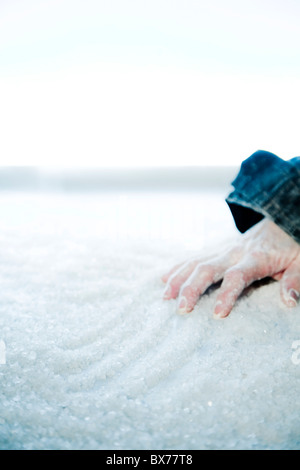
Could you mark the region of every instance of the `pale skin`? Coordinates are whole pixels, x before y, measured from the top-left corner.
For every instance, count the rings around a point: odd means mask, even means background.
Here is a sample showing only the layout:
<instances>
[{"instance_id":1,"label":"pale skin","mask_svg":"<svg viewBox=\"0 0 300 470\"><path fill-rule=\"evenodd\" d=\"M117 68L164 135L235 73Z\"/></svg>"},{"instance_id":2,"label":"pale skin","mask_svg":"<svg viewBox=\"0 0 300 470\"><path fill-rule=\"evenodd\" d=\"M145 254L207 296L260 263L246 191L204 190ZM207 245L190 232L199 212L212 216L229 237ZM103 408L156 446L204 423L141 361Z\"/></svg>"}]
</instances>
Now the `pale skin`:
<instances>
[{"instance_id":1,"label":"pale skin","mask_svg":"<svg viewBox=\"0 0 300 470\"><path fill-rule=\"evenodd\" d=\"M242 235L237 242L226 250L207 259L199 257L175 266L161 278L166 284L164 295L164 300L177 299L178 314L188 314L193 310L202 294L211 286L221 281L213 313L215 318L225 318L230 314L237 300L246 288L254 282L266 278L270 277L280 282L280 293L282 301L288 307L296 306L300 296L300 245L289 235L269 219L265 218Z\"/></svg>"}]
</instances>

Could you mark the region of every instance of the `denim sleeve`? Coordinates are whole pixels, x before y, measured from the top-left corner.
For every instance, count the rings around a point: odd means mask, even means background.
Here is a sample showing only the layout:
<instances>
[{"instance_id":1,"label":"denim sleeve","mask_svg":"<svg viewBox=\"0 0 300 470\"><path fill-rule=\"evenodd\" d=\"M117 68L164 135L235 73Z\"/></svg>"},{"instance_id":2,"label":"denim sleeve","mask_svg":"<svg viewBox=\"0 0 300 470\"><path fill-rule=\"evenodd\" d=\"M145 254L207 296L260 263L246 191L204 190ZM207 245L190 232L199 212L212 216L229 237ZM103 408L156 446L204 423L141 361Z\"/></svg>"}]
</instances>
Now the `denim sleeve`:
<instances>
[{"instance_id":1,"label":"denim sleeve","mask_svg":"<svg viewBox=\"0 0 300 470\"><path fill-rule=\"evenodd\" d=\"M300 244L300 157L296 157L290 160L286 161L271 153L261 150L256 152L243 162L239 172L232 184L234 189L226 199L226 201L230 209L237 227L242 233L261 220L266 217L272 220Z\"/></svg>"}]
</instances>

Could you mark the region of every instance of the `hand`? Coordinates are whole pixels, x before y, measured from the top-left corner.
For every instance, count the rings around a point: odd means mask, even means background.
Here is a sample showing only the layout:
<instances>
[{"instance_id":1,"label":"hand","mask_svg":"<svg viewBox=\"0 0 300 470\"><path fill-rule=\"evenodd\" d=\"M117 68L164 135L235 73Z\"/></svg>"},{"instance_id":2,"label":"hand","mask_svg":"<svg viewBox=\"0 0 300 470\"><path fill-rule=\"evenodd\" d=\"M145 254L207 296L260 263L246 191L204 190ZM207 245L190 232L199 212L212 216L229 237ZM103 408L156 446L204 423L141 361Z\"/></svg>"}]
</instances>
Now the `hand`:
<instances>
[{"instance_id":1,"label":"hand","mask_svg":"<svg viewBox=\"0 0 300 470\"><path fill-rule=\"evenodd\" d=\"M168 273L161 278L166 284L164 299L174 299L178 297L178 313L183 314L191 312L195 306L200 296L212 285L222 280L221 286L216 301L214 312L215 318L224 318L228 316L238 298L246 287L258 280L268 277L272 277L280 282L280 289L282 300L287 306L292 307L296 305L300 295L300 245L285 232L269 219L265 218L241 236L238 243L224 252L207 260L199 259L193 259L175 267Z\"/></svg>"}]
</instances>

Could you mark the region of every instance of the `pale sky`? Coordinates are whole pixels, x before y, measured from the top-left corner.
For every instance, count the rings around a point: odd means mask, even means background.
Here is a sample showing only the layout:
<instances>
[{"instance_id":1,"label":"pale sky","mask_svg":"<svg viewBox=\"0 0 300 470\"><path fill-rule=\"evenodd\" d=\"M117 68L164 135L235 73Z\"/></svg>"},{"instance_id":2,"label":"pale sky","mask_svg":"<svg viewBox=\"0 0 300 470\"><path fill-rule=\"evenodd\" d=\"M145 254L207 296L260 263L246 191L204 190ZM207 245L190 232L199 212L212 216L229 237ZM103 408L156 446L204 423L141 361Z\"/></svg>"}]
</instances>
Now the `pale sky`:
<instances>
[{"instance_id":1,"label":"pale sky","mask_svg":"<svg viewBox=\"0 0 300 470\"><path fill-rule=\"evenodd\" d=\"M294 0L132 0L0 0L0 165L76 166L205 165L236 165L257 149L265 149L287 158L300 155L299 134L300 78L300 1Z\"/></svg>"}]
</instances>

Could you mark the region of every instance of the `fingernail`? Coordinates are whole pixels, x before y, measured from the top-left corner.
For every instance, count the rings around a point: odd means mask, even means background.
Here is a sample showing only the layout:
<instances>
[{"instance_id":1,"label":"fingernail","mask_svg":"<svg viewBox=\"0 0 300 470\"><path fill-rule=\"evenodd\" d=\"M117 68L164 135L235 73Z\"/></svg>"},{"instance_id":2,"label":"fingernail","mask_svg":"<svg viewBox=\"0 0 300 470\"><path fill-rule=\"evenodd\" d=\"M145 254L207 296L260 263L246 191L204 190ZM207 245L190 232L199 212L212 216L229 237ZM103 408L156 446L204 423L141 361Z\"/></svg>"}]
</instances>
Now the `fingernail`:
<instances>
[{"instance_id":1,"label":"fingernail","mask_svg":"<svg viewBox=\"0 0 300 470\"><path fill-rule=\"evenodd\" d=\"M295 306L297 303L299 299L300 295L298 291L294 289L290 289L289 292L289 299L288 301L291 306Z\"/></svg>"},{"instance_id":2,"label":"fingernail","mask_svg":"<svg viewBox=\"0 0 300 470\"><path fill-rule=\"evenodd\" d=\"M222 319L221 315L219 314L214 313L213 316L213 317L215 320L219 320Z\"/></svg>"},{"instance_id":3,"label":"fingernail","mask_svg":"<svg viewBox=\"0 0 300 470\"><path fill-rule=\"evenodd\" d=\"M179 301L178 312L179 314L183 314L187 313L186 306L187 308L187 301L185 297L181 297L181 299Z\"/></svg>"},{"instance_id":4,"label":"fingernail","mask_svg":"<svg viewBox=\"0 0 300 470\"><path fill-rule=\"evenodd\" d=\"M167 286L164 292L163 297L165 300L169 300L171 297L171 293L172 291L171 286Z\"/></svg>"},{"instance_id":5,"label":"fingernail","mask_svg":"<svg viewBox=\"0 0 300 470\"><path fill-rule=\"evenodd\" d=\"M215 308L213 316L214 319L222 319L226 317L228 315L224 314L222 307L222 301L218 301L215 306Z\"/></svg>"},{"instance_id":6,"label":"fingernail","mask_svg":"<svg viewBox=\"0 0 300 470\"><path fill-rule=\"evenodd\" d=\"M214 312L213 317L213 318L217 320L222 319L226 317L227 316L221 313L222 312L218 313Z\"/></svg>"},{"instance_id":7,"label":"fingernail","mask_svg":"<svg viewBox=\"0 0 300 470\"><path fill-rule=\"evenodd\" d=\"M218 300L215 305L215 309L214 312L217 316L218 315L220 314L222 309L221 310L222 301L220 300Z\"/></svg>"}]
</instances>

